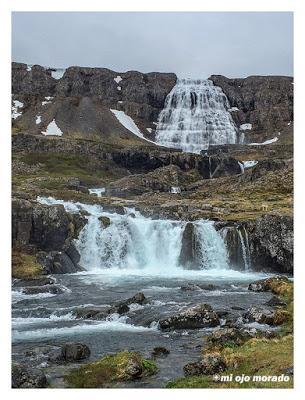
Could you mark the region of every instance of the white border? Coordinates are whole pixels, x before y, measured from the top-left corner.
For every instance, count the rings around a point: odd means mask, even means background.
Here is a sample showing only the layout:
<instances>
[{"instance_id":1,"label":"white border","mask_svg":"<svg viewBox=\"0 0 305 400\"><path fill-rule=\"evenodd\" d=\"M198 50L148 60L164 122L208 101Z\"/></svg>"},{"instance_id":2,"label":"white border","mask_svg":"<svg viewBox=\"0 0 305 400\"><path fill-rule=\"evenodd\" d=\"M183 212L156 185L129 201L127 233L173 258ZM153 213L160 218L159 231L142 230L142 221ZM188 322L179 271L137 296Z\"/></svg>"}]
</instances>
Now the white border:
<instances>
[{"instance_id":1,"label":"white border","mask_svg":"<svg viewBox=\"0 0 305 400\"><path fill-rule=\"evenodd\" d=\"M304 30L305 22L304 2L300 0L257 0L252 2L243 0L215 0L207 2L189 0L179 4L175 2L157 0L153 1L117 0L113 2L97 0L78 1L54 0L47 2L31 0L6 0L1 2L1 71L0 75L1 83L1 119L0 141L1 157L1 225L1 300L1 359L3 371L1 375L1 386L3 398L14 398L33 399L54 397L80 399L88 394L92 398L114 398L119 397L148 399L163 398L185 399L185 397L215 399L225 396L229 399L243 398L256 399L261 396L279 399L301 394L304 379L302 375L304 362L304 300L305 268L302 247L304 248L304 203L303 194L305 168L304 163L305 138L304 123L304 70ZM295 77L296 81L295 90L295 175L297 184L295 188L295 257L296 305L295 324L296 330L295 337L296 341L295 390L254 390L238 389L234 390L196 389L191 390L133 389L117 390L109 389L105 391L97 390L72 390L67 389L39 390L11 390L8 370L10 366L10 305L8 301L10 294L10 210L10 99L10 14L11 10L16 11L295 11Z\"/></svg>"}]
</instances>

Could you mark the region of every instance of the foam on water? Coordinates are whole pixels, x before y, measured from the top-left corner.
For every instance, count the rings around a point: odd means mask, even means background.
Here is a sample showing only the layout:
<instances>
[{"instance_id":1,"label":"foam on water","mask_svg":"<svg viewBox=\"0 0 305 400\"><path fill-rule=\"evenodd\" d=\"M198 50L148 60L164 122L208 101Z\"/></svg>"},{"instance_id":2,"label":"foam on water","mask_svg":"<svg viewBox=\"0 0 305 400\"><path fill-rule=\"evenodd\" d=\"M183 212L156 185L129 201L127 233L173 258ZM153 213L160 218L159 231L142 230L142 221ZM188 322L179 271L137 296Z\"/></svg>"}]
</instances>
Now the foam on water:
<instances>
[{"instance_id":1,"label":"foam on water","mask_svg":"<svg viewBox=\"0 0 305 400\"><path fill-rule=\"evenodd\" d=\"M27 330L26 331L18 330L13 331L12 337L14 342L37 341L35 340L67 336L69 337L87 334L93 334L100 331L127 332L146 332L157 331L157 327L146 327L133 325L126 323L127 317L121 317L117 314L112 314L107 321L95 322L86 322L71 326L57 327Z\"/></svg>"}]
</instances>

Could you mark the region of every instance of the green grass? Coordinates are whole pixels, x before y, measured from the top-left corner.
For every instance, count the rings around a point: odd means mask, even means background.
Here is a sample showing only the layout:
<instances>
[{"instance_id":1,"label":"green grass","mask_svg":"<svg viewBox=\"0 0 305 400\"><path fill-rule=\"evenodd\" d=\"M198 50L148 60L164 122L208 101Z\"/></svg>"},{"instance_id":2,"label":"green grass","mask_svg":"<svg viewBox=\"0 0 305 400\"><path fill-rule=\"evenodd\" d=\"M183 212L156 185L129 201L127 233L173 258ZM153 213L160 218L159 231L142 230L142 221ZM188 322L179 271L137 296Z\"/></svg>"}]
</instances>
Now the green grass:
<instances>
[{"instance_id":1,"label":"green grass","mask_svg":"<svg viewBox=\"0 0 305 400\"><path fill-rule=\"evenodd\" d=\"M37 277L41 275L43 271L42 265L38 263L35 256L15 251L12 254L12 277L20 279L32 279Z\"/></svg>"}]
</instances>

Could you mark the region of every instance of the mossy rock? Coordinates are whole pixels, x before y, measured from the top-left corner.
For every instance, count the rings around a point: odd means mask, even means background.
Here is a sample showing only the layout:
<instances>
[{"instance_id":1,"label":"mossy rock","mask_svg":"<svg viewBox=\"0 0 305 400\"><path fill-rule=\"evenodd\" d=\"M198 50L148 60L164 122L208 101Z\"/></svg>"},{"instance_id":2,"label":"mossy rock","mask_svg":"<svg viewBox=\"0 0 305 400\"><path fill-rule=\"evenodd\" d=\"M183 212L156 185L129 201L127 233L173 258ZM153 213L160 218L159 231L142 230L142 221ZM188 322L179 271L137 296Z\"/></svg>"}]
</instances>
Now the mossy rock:
<instances>
[{"instance_id":1,"label":"mossy rock","mask_svg":"<svg viewBox=\"0 0 305 400\"><path fill-rule=\"evenodd\" d=\"M27 280L25 279L31 279L36 278L43 274L43 268L41 264L37 260L35 256L19 252L13 251L12 256L12 277L14 278Z\"/></svg>"},{"instance_id":2,"label":"mossy rock","mask_svg":"<svg viewBox=\"0 0 305 400\"><path fill-rule=\"evenodd\" d=\"M85 365L73 370L65 377L65 381L68 383L69 387L76 388L91 388L114 387L118 382L130 381L155 374L158 370L156 364L152 361L142 358L140 354L135 352L122 351L113 355L107 355L95 362Z\"/></svg>"},{"instance_id":3,"label":"mossy rock","mask_svg":"<svg viewBox=\"0 0 305 400\"><path fill-rule=\"evenodd\" d=\"M111 222L110 218L105 216L101 216L97 219L102 222L104 228L106 228L110 226Z\"/></svg>"}]
</instances>

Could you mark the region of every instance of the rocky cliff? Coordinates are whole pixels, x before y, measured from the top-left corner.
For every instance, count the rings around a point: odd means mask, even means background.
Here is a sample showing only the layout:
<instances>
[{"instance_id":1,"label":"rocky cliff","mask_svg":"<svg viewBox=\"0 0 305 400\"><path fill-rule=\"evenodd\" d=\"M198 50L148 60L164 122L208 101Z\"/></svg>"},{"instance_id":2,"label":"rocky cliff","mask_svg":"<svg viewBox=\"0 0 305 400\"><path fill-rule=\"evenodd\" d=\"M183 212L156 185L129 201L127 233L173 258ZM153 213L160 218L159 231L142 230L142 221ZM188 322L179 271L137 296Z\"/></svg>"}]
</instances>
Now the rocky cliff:
<instances>
[{"instance_id":1,"label":"rocky cliff","mask_svg":"<svg viewBox=\"0 0 305 400\"><path fill-rule=\"evenodd\" d=\"M44 273L56 273L75 272L81 270L78 264L79 259L79 255L73 244L73 239L77 237L85 223L85 219L80 216L67 213L62 205L51 206L43 205L33 201L26 200L22 198L12 198L12 243L15 254L32 254L36 255L37 260L43 267Z\"/></svg>"},{"instance_id":2,"label":"rocky cliff","mask_svg":"<svg viewBox=\"0 0 305 400\"><path fill-rule=\"evenodd\" d=\"M148 137L154 130L158 115L164 105L165 98L175 84L176 80L176 74L156 73L149 73L145 74L134 71L120 73L103 68L69 67L60 79L52 78L52 70L36 65L28 69L26 64L12 63L12 90L13 98L23 103L22 115L14 121L14 129L37 134L46 129L47 125L54 119L61 130L69 137L80 137L97 140L103 140L110 143L121 138L141 141L129 132L117 119L110 109L122 111L132 118L143 133ZM38 115L42 118L39 124L35 123Z\"/></svg>"},{"instance_id":3,"label":"rocky cliff","mask_svg":"<svg viewBox=\"0 0 305 400\"><path fill-rule=\"evenodd\" d=\"M248 143L267 140L276 137L280 131L282 135L292 135L293 107L293 78L282 76L252 76L242 79L230 79L220 75L212 75L210 78L214 84L222 88L228 99L232 110L232 116L238 127L244 124L252 124L252 129L244 129L245 138Z\"/></svg>"}]
</instances>

